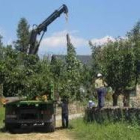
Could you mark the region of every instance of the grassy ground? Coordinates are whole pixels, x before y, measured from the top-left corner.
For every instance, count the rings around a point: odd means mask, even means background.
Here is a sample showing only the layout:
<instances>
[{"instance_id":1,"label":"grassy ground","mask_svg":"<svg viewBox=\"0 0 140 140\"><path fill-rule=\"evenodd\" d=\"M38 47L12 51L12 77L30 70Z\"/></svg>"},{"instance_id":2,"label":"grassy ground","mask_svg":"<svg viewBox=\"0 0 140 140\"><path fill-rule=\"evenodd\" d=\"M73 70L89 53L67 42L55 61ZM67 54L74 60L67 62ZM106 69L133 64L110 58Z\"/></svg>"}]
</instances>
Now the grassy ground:
<instances>
[{"instance_id":1,"label":"grassy ground","mask_svg":"<svg viewBox=\"0 0 140 140\"><path fill-rule=\"evenodd\" d=\"M139 126L136 124L131 125L129 124L120 122L118 123L112 124L114 123L106 123L102 124L92 123L86 123L82 120L84 119L76 119L78 120L73 120L71 123L73 129L70 130L71 136L73 136L73 139L76 140L109 140L136 140L140 138L140 126Z\"/></svg>"},{"instance_id":2,"label":"grassy ground","mask_svg":"<svg viewBox=\"0 0 140 140\"><path fill-rule=\"evenodd\" d=\"M116 124L110 123L99 124L95 123L85 123L82 118L80 119L70 120L70 125L72 129L58 130L54 133L43 134L39 133L21 134L17 135L13 135L8 133L2 133L4 132L0 131L0 139L5 140L17 140L16 138L18 137L18 140L33 139L32 138L35 134L38 138L37 140L41 139L45 140L46 138L50 138L48 139L53 140L57 138L61 135L62 135L62 137L66 136L65 137L64 139L69 138L67 139L80 140L138 140L140 137L140 126L137 125L137 123L133 124L121 123L123 122L115 123ZM4 124L3 125L4 113L4 108L0 107L0 129L3 128Z\"/></svg>"},{"instance_id":3,"label":"grassy ground","mask_svg":"<svg viewBox=\"0 0 140 140\"><path fill-rule=\"evenodd\" d=\"M0 129L4 126L3 122L4 116L4 111L5 111L3 107L0 106Z\"/></svg>"}]
</instances>

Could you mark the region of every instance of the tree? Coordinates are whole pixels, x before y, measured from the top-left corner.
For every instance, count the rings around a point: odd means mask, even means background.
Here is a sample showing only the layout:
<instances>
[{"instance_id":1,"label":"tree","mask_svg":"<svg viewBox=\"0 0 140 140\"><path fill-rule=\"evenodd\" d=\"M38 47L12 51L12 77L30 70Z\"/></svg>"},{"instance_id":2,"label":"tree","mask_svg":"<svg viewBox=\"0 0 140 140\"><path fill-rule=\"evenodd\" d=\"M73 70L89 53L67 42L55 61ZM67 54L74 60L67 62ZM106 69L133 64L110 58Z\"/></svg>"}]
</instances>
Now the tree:
<instances>
[{"instance_id":1,"label":"tree","mask_svg":"<svg viewBox=\"0 0 140 140\"><path fill-rule=\"evenodd\" d=\"M82 64L76 57L76 52L74 47L72 43L71 42L69 35L68 33L66 37L67 41L67 50L66 61L66 65L64 69L63 70L63 85L62 83L63 90L66 95L71 97L73 99L80 99L80 90L79 92L81 82L81 78Z\"/></svg>"},{"instance_id":2,"label":"tree","mask_svg":"<svg viewBox=\"0 0 140 140\"><path fill-rule=\"evenodd\" d=\"M103 65L99 64L100 63L102 58L101 59L102 55L102 46L97 45L99 46L92 44L92 43L89 39L89 44L91 48L92 52L92 74L91 72L92 76L92 77L96 77L97 73L99 73L101 70L101 66Z\"/></svg>"},{"instance_id":3,"label":"tree","mask_svg":"<svg viewBox=\"0 0 140 140\"><path fill-rule=\"evenodd\" d=\"M15 46L16 50L20 51L21 52L27 53L28 49L29 37L30 33L29 30L29 26L27 20L25 18L21 18L18 24L17 33L17 38L18 38L16 42L15 40Z\"/></svg>"},{"instance_id":4,"label":"tree","mask_svg":"<svg viewBox=\"0 0 140 140\"><path fill-rule=\"evenodd\" d=\"M50 62L51 70L52 74L55 81L57 81L60 77L60 76L62 69L63 65L62 67L62 61L58 59L57 58L57 57L53 55L51 59L51 64Z\"/></svg>"},{"instance_id":5,"label":"tree","mask_svg":"<svg viewBox=\"0 0 140 140\"><path fill-rule=\"evenodd\" d=\"M98 70L103 73L104 76L106 81L107 81L108 85L112 87L114 91L113 98L113 104L114 106L117 105L117 101L118 95L123 93L124 94L128 97L129 97L127 93L128 93L128 89L131 90L135 87L135 68L134 63L135 65L134 56L132 45L130 41L125 39L119 39L114 42L109 41L106 45L102 45L99 49L98 47L95 48L98 48L98 51L93 48L94 49L93 58L94 63L96 63L97 67L93 67L97 70Z\"/></svg>"},{"instance_id":6,"label":"tree","mask_svg":"<svg viewBox=\"0 0 140 140\"><path fill-rule=\"evenodd\" d=\"M2 40L2 36L0 34L0 47L4 46L3 45Z\"/></svg>"},{"instance_id":7,"label":"tree","mask_svg":"<svg viewBox=\"0 0 140 140\"><path fill-rule=\"evenodd\" d=\"M5 66L4 61L4 49L2 41L2 36L0 34L0 84L2 84L4 79L3 73L4 71L4 67L5 69L4 64Z\"/></svg>"},{"instance_id":8,"label":"tree","mask_svg":"<svg viewBox=\"0 0 140 140\"><path fill-rule=\"evenodd\" d=\"M106 79L109 85L113 88L114 92L113 97L113 105L117 105L117 99L118 95L122 93L125 94L125 92L127 97L128 97L126 92L128 89L129 88L133 89L135 87L134 80L135 82L134 64L134 58L133 51L131 47L131 43L129 41L119 39L121 40L119 40L107 45L108 46L104 47L104 55L103 53L104 58L103 67L103 71L106 77Z\"/></svg>"},{"instance_id":9,"label":"tree","mask_svg":"<svg viewBox=\"0 0 140 140\"><path fill-rule=\"evenodd\" d=\"M132 48L133 48L134 57L135 61L134 59L135 63L134 61L135 70L136 78L136 83L139 83L140 81L139 80L140 68L139 64L140 66L140 21L138 21L131 31L127 33L127 36L131 43Z\"/></svg>"}]
</instances>

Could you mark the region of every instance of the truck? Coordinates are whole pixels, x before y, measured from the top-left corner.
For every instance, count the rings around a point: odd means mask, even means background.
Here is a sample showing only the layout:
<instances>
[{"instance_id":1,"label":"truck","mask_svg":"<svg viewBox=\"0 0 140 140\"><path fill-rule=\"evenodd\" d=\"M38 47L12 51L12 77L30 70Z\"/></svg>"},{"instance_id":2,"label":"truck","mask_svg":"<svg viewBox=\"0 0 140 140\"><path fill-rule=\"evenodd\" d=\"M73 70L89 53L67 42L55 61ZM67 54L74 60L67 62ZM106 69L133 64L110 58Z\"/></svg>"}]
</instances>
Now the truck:
<instances>
[{"instance_id":1,"label":"truck","mask_svg":"<svg viewBox=\"0 0 140 140\"><path fill-rule=\"evenodd\" d=\"M17 131L19 129L26 128L26 127L30 128L39 127L43 127L44 131L47 132L54 132L55 130L55 124L56 118L55 120L56 110L56 105L54 101L53 100L47 101L28 100L19 100L21 101L16 101L8 103L5 104L5 118L4 123L5 121L5 127L7 131L12 132L12 133Z\"/></svg>"},{"instance_id":2,"label":"truck","mask_svg":"<svg viewBox=\"0 0 140 140\"><path fill-rule=\"evenodd\" d=\"M5 109L5 119L4 121L6 130L11 131L9 132L14 132L14 131L24 127L34 127L39 126L43 127L46 132L51 132L55 131L55 127L56 121L55 117L56 113L56 102L52 96L53 92L54 92L51 87L51 92L47 95L42 95L41 99L37 97L34 99L27 100L26 98L21 98L15 99L13 96L13 100L6 98L5 101L3 101ZM67 14L68 13L68 9L66 5L64 3L59 9L54 11L49 17L40 24L34 28L31 32L31 35L29 41L29 49L28 54L35 55L37 55L38 49L40 45L40 43L44 35L44 34L47 30L48 25L49 25L63 13ZM41 37L39 41L37 41L37 36L41 34L42 33Z\"/></svg>"}]
</instances>

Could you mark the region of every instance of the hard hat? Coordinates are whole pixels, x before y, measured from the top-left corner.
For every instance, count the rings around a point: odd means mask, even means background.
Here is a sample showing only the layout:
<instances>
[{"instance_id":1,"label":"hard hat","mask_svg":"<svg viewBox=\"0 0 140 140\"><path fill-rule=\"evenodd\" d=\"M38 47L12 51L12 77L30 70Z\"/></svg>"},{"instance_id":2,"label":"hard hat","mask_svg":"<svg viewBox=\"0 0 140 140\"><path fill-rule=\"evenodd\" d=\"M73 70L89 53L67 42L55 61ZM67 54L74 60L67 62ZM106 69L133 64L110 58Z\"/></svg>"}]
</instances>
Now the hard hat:
<instances>
[{"instance_id":1,"label":"hard hat","mask_svg":"<svg viewBox=\"0 0 140 140\"><path fill-rule=\"evenodd\" d=\"M92 103L92 100L89 100L89 103Z\"/></svg>"},{"instance_id":2,"label":"hard hat","mask_svg":"<svg viewBox=\"0 0 140 140\"><path fill-rule=\"evenodd\" d=\"M103 74L99 73L98 72L97 77L102 77L102 75Z\"/></svg>"}]
</instances>

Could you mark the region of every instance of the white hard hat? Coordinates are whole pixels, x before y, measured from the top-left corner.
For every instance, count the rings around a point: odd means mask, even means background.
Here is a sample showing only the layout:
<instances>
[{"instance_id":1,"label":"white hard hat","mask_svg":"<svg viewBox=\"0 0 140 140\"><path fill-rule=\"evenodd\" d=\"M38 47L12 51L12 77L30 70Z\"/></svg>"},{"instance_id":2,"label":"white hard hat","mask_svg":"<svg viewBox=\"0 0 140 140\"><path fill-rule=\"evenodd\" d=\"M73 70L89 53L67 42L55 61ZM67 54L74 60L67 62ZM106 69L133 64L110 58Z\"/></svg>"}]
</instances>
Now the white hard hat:
<instances>
[{"instance_id":1,"label":"white hard hat","mask_svg":"<svg viewBox=\"0 0 140 140\"><path fill-rule=\"evenodd\" d=\"M89 100L89 103L92 103L92 100Z\"/></svg>"},{"instance_id":2,"label":"white hard hat","mask_svg":"<svg viewBox=\"0 0 140 140\"><path fill-rule=\"evenodd\" d=\"M102 75L103 74L99 73L98 72L97 77L102 77Z\"/></svg>"}]
</instances>

